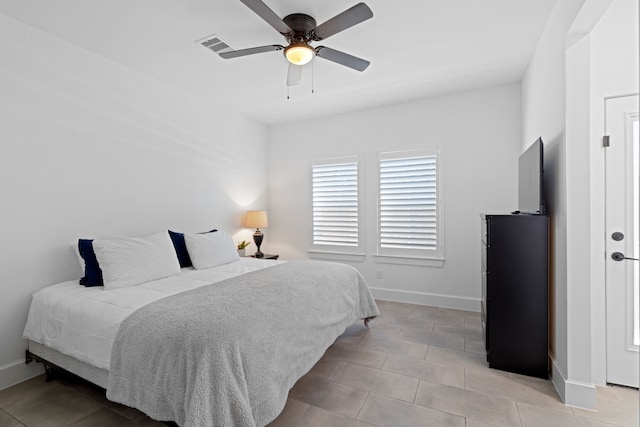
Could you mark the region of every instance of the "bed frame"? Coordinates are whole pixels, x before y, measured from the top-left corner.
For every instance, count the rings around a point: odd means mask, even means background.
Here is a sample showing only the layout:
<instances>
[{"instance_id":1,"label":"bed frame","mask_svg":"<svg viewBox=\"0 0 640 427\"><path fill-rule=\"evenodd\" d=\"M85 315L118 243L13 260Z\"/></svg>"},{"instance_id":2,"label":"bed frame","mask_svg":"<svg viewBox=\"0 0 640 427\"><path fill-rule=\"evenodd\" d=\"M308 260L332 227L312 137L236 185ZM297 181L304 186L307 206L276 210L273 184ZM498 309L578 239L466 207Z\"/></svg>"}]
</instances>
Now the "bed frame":
<instances>
[{"instance_id":1,"label":"bed frame","mask_svg":"<svg viewBox=\"0 0 640 427\"><path fill-rule=\"evenodd\" d=\"M26 364L32 362L43 363L46 376L45 381L49 382L54 379L53 373L53 369L61 369L67 371L80 377L103 388L107 389L108 371L95 367L52 349L34 341L28 340L28 348L25 352L25 360Z\"/></svg>"},{"instance_id":2,"label":"bed frame","mask_svg":"<svg viewBox=\"0 0 640 427\"><path fill-rule=\"evenodd\" d=\"M25 363L28 364L34 362L43 364L46 376L44 382L49 382L55 380L55 369L69 372L106 390L108 383L108 370L95 367L60 352L44 345L28 339L28 347L25 351ZM365 327L369 328L369 324L373 317L363 319ZM174 427L179 427L174 422L164 422L167 426Z\"/></svg>"},{"instance_id":3,"label":"bed frame","mask_svg":"<svg viewBox=\"0 0 640 427\"><path fill-rule=\"evenodd\" d=\"M34 341L28 340L28 348L25 352L25 360L26 364L33 362L42 363L44 367L46 376L44 382L49 382L55 380L55 375L54 370L58 369L69 372L100 387L106 389L107 385L108 371L103 369L97 368L47 347ZM160 421L169 427L179 427L177 424L171 421Z\"/></svg>"},{"instance_id":4,"label":"bed frame","mask_svg":"<svg viewBox=\"0 0 640 427\"><path fill-rule=\"evenodd\" d=\"M46 376L45 381L50 383L54 378L53 369L61 369L67 371L80 377L105 389L107 388L108 378L108 371L90 365L34 341L28 340L28 348L25 352L25 363L28 364L32 362L42 363L44 367ZM369 328L369 324L373 317L363 319L365 327Z\"/></svg>"}]
</instances>

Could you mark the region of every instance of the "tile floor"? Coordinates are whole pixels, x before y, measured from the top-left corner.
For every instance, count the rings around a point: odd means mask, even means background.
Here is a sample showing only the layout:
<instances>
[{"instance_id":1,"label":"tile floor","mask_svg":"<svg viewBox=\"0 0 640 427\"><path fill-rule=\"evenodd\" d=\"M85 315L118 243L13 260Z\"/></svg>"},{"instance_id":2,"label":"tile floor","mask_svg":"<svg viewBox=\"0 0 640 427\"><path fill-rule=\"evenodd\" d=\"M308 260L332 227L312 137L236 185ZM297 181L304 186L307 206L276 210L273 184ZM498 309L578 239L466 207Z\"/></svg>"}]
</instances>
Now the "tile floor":
<instances>
[{"instance_id":1,"label":"tile floor","mask_svg":"<svg viewBox=\"0 0 640 427\"><path fill-rule=\"evenodd\" d=\"M561 403L549 381L489 369L485 361L479 315L475 313L391 302L378 301L382 314L367 331L361 322L349 327L310 372L298 381L291 391L284 411L269 427L459 426L464 427L512 426L529 427L586 427L639 426L639 391L622 387L598 387L598 411L589 411L567 407ZM136 410L109 402L103 390L70 375L60 375L56 381L45 383L41 376L0 391L0 427L18 427L81 426L102 427L164 426Z\"/></svg>"}]
</instances>

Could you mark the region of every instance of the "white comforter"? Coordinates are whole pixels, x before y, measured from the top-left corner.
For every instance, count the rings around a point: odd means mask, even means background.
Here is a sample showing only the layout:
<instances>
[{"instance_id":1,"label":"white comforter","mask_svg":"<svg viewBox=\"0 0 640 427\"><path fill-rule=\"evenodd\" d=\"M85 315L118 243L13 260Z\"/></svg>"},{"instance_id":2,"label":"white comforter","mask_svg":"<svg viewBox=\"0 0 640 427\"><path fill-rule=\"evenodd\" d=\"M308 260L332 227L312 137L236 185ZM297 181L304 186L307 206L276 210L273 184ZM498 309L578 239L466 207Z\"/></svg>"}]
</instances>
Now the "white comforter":
<instances>
[{"instance_id":1,"label":"white comforter","mask_svg":"<svg viewBox=\"0 0 640 427\"><path fill-rule=\"evenodd\" d=\"M284 261L245 258L231 263L205 270L195 270L191 268L185 268L177 275L131 287L106 290L101 287L83 287L76 281L65 282L42 289L34 294L23 336L25 339L32 340L98 368L109 370L111 353L116 334L122 321L137 309L167 296L204 286L246 273L279 264Z\"/></svg>"}]
</instances>

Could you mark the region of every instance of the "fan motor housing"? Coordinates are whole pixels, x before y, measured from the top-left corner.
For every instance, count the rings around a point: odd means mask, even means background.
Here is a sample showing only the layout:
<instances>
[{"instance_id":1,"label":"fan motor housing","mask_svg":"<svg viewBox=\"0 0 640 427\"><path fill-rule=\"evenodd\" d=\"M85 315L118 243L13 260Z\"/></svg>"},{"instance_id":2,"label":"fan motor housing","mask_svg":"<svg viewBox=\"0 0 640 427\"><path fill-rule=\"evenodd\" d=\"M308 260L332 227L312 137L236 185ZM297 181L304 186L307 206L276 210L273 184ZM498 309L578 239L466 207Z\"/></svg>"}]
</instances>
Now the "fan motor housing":
<instances>
[{"instance_id":1,"label":"fan motor housing","mask_svg":"<svg viewBox=\"0 0 640 427\"><path fill-rule=\"evenodd\" d=\"M282 20L293 30L296 35L306 35L316 28L317 24L314 18L308 15L300 13L296 13L285 16Z\"/></svg>"}]
</instances>

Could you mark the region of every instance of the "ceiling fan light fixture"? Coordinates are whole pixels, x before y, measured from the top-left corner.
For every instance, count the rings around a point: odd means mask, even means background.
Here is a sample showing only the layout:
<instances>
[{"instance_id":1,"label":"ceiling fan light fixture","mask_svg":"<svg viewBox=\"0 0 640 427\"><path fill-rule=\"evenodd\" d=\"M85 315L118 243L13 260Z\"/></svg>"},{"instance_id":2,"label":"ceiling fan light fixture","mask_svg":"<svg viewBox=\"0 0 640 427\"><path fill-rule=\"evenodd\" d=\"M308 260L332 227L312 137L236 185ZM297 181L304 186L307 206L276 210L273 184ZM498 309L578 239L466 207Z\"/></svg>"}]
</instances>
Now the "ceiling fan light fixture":
<instances>
[{"instance_id":1,"label":"ceiling fan light fixture","mask_svg":"<svg viewBox=\"0 0 640 427\"><path fill-rule=\"evenodd\" d=\"M295 65L305 65L311 61L315 53L314 49L306 43L302 42L290 44L284 51L285 56L289 62Z\"/></svg>"}]
</instances>

